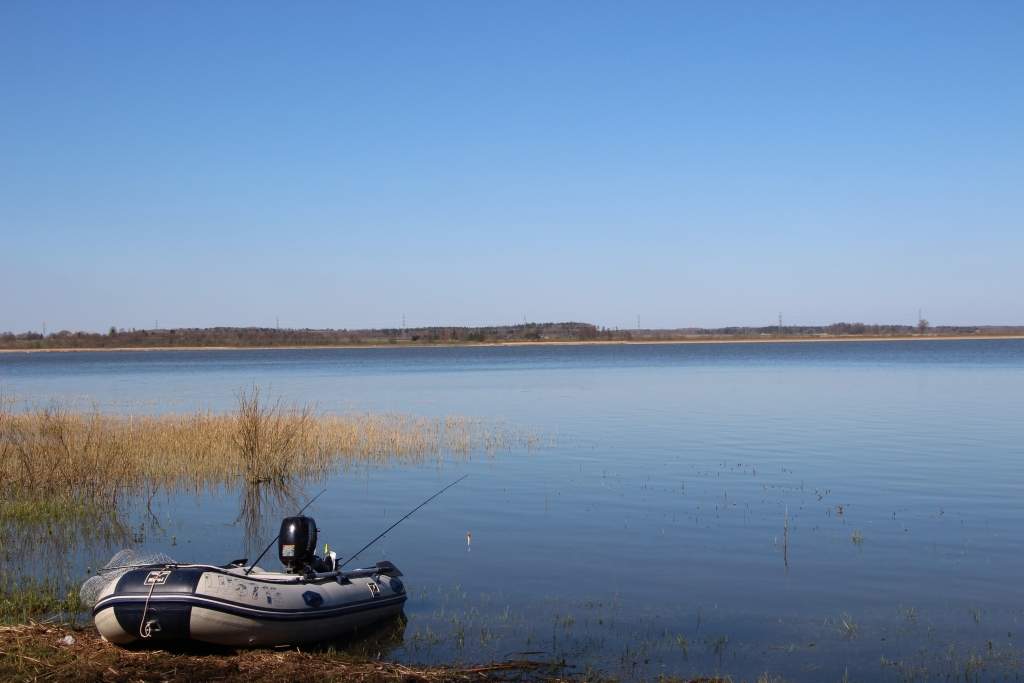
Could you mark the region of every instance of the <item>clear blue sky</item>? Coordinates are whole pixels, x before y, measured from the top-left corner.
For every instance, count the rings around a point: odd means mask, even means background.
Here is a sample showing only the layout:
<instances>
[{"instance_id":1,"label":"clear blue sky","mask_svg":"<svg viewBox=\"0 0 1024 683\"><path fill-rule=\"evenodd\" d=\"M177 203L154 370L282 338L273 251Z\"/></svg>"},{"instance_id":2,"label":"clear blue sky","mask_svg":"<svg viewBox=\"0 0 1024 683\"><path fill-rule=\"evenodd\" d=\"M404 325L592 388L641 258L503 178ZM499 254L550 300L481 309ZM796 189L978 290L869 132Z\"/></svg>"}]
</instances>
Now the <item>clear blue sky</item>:
<instances>
[{"instance_id":1,"label":"clear blue sky","mask_svg":"<svg viewBox=\"0 0 1024 683\"><path fill-rule=\"evenodd\" d=\"M244 325L358 327L431 324L480 324L529 320L585 320L608 326L674 326L772 323L780 310L788 323L914 322L919 306L933 323L1024 323L1024 2L436 2L402 3L62 2L4 0L0 9L0 330L122 327Z\"/></svg>"}]
</instances>

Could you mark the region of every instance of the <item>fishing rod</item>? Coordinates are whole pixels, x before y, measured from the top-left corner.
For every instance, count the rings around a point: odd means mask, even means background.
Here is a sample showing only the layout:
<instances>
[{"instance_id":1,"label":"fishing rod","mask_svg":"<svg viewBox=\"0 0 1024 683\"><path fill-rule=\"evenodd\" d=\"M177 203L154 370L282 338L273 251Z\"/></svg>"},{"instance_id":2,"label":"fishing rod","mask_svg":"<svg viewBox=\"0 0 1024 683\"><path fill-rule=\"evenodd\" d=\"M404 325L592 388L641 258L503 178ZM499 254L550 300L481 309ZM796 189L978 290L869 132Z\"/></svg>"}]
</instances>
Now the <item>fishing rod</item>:
<instances>
[{"instance_id":1,"label":"fishing rod","mask_svg":"<svg viewBox=\"0 0 1024 683\"><path fill-rule=\"evenodd\" d=\"M251 565L245 570L244 574L249 575L253 569L280 538L280 531L277 535ZM326 488L315 496L301 508L295 516L299 516L322 495L328 490Z\"/></svg>"},{"instance_id":2,"label":"fishing rod","mask_svg":"<svg viewBox=\"0 0 1024 683\"><path fill-rule=\"evenodd\" d=\"M339 570L354 559L361 553L378 541L399 524L410 516L446 491L462 481L470 475L466 474L443 488L439 491L428 498L408 513L393 524L351 556L337 568Z\"/></svg>"}]
</instances>

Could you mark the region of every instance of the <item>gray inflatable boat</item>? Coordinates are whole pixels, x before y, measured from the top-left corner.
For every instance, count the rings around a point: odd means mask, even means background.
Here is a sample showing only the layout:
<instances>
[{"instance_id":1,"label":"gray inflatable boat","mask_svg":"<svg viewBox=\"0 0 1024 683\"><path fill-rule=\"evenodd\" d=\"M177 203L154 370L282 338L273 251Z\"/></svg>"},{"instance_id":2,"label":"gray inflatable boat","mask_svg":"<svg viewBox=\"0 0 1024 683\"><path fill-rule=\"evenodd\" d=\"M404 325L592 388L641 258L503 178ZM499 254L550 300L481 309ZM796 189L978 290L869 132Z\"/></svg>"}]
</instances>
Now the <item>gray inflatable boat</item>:
<instances>
[{"instance_id":1,"label":"gray inflatable boat","mask_svg":"<svg viewBox=\"0 0 1024 683\"><path fill-rule=\"evenodd\" d=\"M316 523L309 517L293 517L283 521L278 553L286 572L268 572L240 560L225 566L167 563L131 567L99 592L92 611L96 627L106 640L122 645L140 642L194 641L236 647L257 647L291 645L333 640L400 613L407 598L400 571L390 562L378 562L374 567L344 571L336 568L335 558L316 558Z\"/></svg>"}]
</instances>

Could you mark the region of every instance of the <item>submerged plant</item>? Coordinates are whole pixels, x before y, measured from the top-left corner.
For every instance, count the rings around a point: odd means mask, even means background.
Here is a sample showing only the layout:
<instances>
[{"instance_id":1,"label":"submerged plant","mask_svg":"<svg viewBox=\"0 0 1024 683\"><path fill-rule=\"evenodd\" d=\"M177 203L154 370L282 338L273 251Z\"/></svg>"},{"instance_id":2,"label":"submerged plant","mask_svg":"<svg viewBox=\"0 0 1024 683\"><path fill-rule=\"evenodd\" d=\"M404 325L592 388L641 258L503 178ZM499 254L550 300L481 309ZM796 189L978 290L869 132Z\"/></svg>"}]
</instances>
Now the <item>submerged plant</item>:
<instances>
[{"instance_id":1,"label":"submerged plant","mask_svg":"<svg viewBox=\"0 0 1024 683\"><path fill-rule=\"evenodd\" d=\"M676 637L676 643L678 647L682 650L684 659L688 659L689 642L685 635L679 633Z\"/></svg>"},{"instance_id":2,"label":"submerged plant","mask_svg":"<svg viewBox=\"0 0 1024 683\"><path fill-rule=\"evenodd\" d=\"M857 624L850 615L844 613L840 618L839 622L840 630L844 637L848 639L856 639L859 629Z\"/></svg>"}]
</instances>

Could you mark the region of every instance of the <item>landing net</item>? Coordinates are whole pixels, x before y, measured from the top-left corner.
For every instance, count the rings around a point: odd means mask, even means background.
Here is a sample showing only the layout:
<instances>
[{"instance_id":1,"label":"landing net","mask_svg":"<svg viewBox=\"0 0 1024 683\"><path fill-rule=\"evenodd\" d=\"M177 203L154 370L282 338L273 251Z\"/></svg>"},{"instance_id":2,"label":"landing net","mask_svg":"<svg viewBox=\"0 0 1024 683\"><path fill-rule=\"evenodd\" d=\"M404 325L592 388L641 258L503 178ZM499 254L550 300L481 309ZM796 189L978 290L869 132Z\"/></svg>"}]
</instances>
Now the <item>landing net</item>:
<instances>
[{"instance_id":1,"label":"landing net","mask_svg":"<svg viewBox=\"0 0 1024 683\"><path fill-rule=\"evenodd\" d=\"M92 607L106 587L120 579L124 574L133 569L153 565L176 564L176 560L163 553L155 552L144 552L131 549L123 549L114 555L96 574L85 581L80 590L80 598L84 606Z\"/></svg>"}]
</instances>

